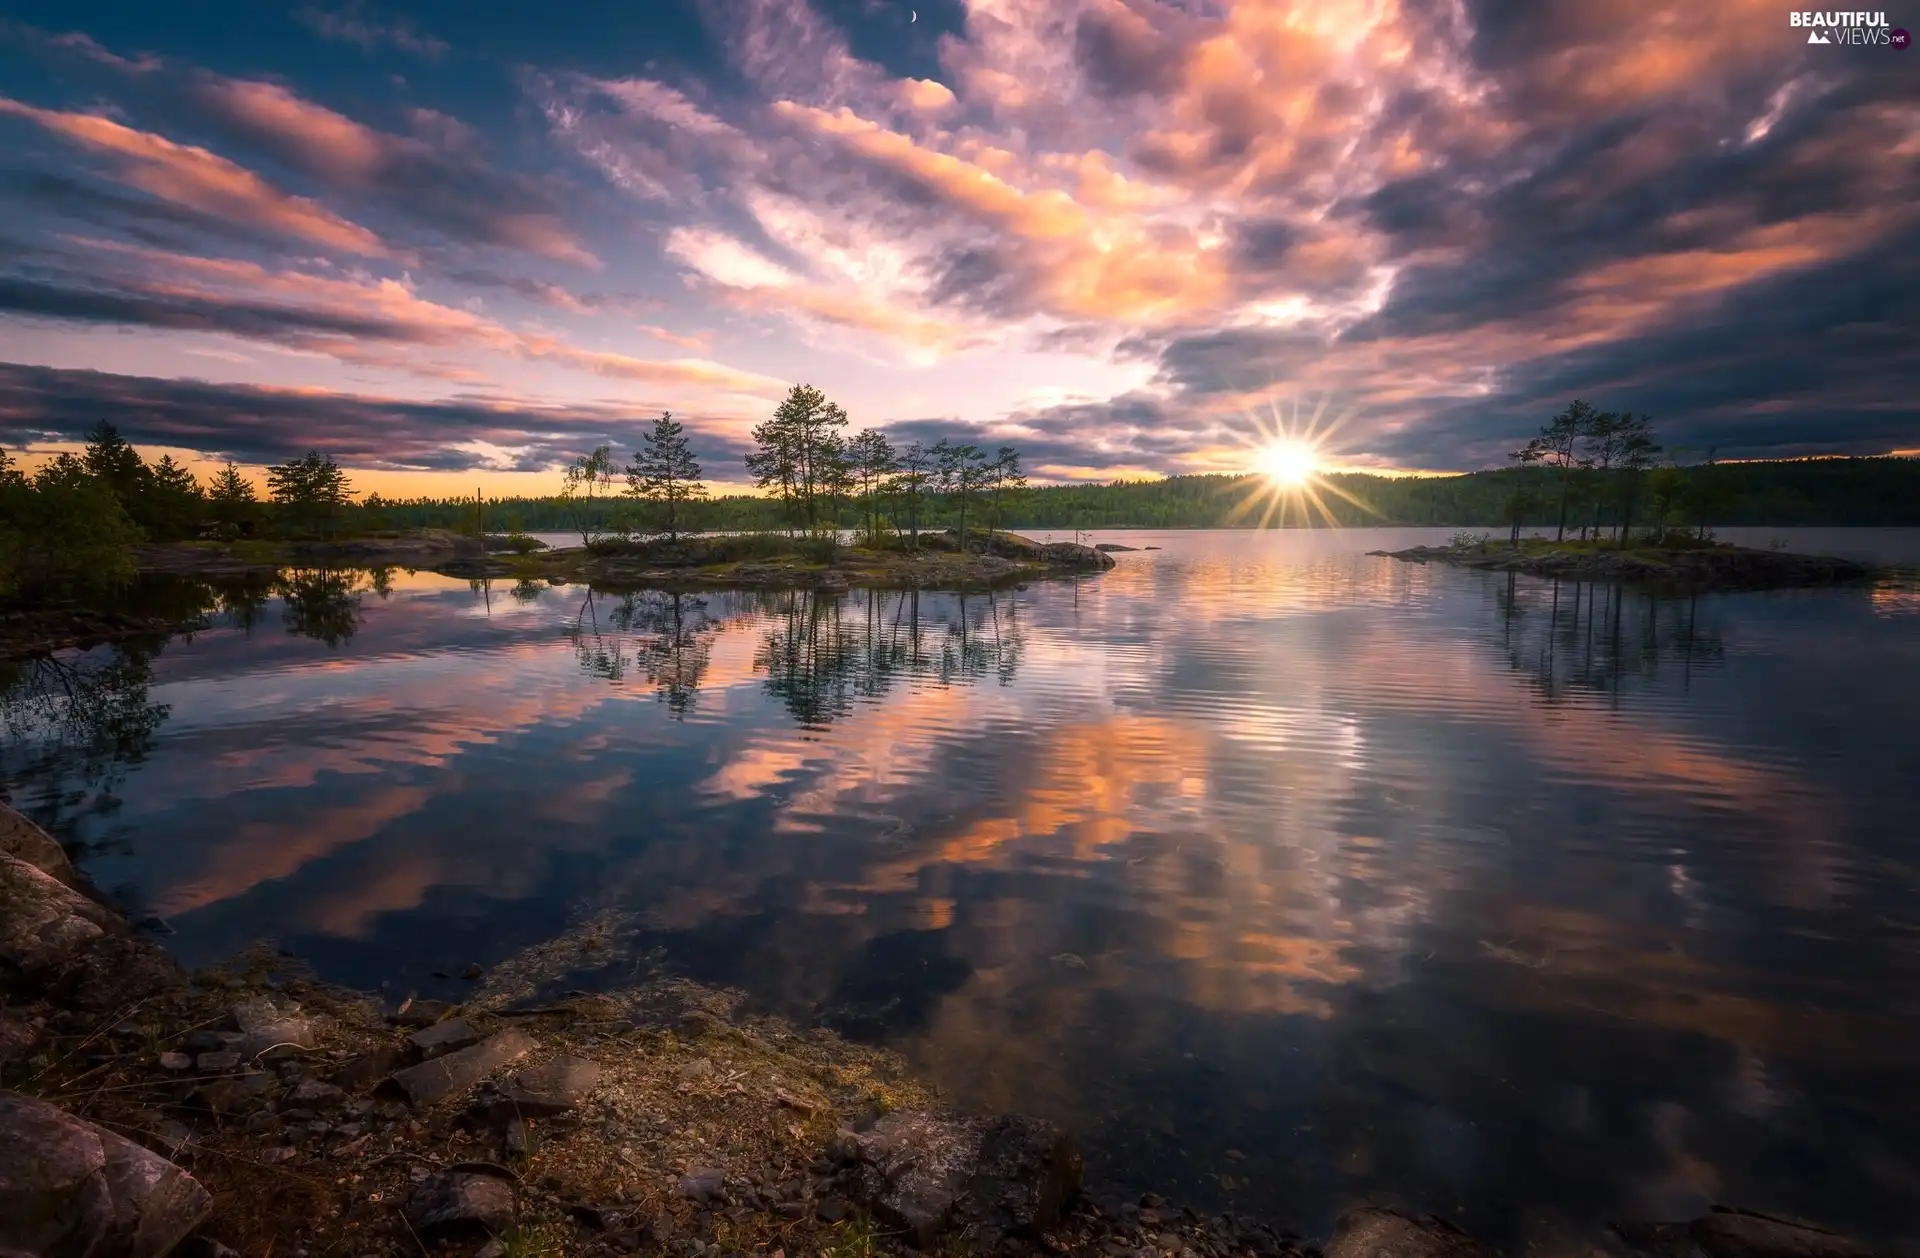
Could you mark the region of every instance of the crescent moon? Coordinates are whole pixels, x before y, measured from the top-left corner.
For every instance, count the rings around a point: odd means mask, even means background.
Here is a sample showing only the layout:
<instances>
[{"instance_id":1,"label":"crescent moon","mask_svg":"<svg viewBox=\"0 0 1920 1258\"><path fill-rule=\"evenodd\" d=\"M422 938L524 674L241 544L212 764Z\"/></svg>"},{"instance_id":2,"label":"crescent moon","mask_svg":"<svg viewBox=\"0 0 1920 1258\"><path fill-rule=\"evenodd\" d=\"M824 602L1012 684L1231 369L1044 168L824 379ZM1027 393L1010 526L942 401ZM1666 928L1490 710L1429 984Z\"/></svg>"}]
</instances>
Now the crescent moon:
<instances>
[{"instance_id":1,"label":"crescent moon","mask_svg":"<svg viewBox=\"0 0 1920 1258\"><path fill-rule=\"evenodd\" d=\"M916 22L917 22L917 11L910 11L910 24Z\"/></svg>"}]
</instances>

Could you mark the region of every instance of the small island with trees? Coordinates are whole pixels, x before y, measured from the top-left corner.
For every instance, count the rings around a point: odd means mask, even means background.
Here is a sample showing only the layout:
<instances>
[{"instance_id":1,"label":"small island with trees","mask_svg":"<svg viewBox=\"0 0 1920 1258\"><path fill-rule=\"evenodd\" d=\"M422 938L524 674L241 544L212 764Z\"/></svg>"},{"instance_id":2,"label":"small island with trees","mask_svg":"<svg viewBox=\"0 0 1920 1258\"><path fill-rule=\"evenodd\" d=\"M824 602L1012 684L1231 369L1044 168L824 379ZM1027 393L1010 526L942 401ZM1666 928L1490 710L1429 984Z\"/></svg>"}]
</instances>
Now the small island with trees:
<instances>
[{"instance_id":1,"label":"small island with trees","mask_svg":"<svg viewBox=\"0 0 1920 1258\"><path fill-rule=\"evenodd\" d=\"M1727 511L1726 482L1688 477L1686 468L1661 463L1650 416L1600 410L1577 398L1509 458L1519 466L1548 468L1552 479L1548 494L1526 481L1516 481L1502 511L1510 535L1498 544L1485 534L1457 533L1450 544L1369 553L1407 561L1516 572L1552 579L1623 582L1685 589L1806 587L1847 583L1875 577L1876 569L1847 559L1764 550L1715 542L1704 523L1686 523L1685 510ZM1552 512L1555 538L1521 538L1522 528L1545 510ZM1644 506L1641 535L1635 536L1636 510Z\"/></svg>"}]
</instances>

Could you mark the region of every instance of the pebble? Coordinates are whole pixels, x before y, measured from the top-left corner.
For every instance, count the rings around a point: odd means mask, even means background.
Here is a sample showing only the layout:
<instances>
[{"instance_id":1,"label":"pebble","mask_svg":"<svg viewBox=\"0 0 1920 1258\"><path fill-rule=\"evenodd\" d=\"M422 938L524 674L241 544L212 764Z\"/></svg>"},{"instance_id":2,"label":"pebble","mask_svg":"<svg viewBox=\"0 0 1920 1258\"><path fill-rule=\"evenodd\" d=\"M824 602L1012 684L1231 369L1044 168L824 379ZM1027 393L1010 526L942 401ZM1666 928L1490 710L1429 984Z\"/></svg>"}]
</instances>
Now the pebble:
<instances>
[{"instance_id":1,"label":"pebble","mask_svg":"<svg viewBox=\"0 0 1920 1258\"><path fill-rule=\"evenodd\" d=\"M708 1077L714 1073L714 1064L709 1058L701 1057L683 1064L678 1071L679 1077L684 1080L690 1080Z\"/></svg>"},{"instance_id":2,"label":"pebble","mask_svg":"<svg viewBox=\"0 0 1920 1258\"><path fill-rule=\"evenodd\" d=\"M472 981L478 981L484 974L484 969L479 963L469 963L461 972L460 976L463 980Z\"/></svg>"},{"instance_id":3,"label":"pebble","mask_svg":"<svg viewBox=\"0 0 1920 1258\"><path fill-rule=\"evenodd\" d=\"M194 1059L186 1053L175 1051L170 1051L159 1054L159 1065L161 1069L171 1072L179 1072L188 1070L194 1065Z\"/></svg>"},{"instance_id":4,"label":"pebble","mask_svg":"<svg viewBox=\"0 0 1920 1258\"><path fill-rule=\"evenodd\" d=\"M219 1073L230 1072L238 1068L241 1056L235 1051L204 1051L197 1056L196 1063L198 1070L204 1073Z\"/></svg>"}]
</instances>

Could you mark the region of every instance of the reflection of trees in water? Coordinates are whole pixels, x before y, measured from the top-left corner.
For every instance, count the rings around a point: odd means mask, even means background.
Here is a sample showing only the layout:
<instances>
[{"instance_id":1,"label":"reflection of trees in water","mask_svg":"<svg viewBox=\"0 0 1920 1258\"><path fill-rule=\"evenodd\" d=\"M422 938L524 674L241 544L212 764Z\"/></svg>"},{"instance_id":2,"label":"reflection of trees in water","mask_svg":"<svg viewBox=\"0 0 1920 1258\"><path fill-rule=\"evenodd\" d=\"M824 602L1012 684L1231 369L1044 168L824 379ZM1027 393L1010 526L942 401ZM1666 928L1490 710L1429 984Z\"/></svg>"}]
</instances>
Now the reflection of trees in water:
<instances>
[{"instance_id":1,"label":"reflection of trees in water","mask_svg":"<svg viewBox=\"0 0 1920 1258\"><path fill-rule=\"evenodd\" d=\"M884 695L901 676L928 677L946 685L995 675L1004 685L1014 674L1026 647L1014 597L994 594L923 597L919 591L842 593L802 590L767 595L766 612L771 622L754 664L766 673L766 686L804 727L820 727L849 714L856 700Z\"/></svg>"},{"instance_id":2,"label":"reflection of trees in water","mask_svg":"<svg viewBox=\"0 0 1920 1258\"><path fill-rule=\"evenodd\" d=\"M713 635L720 625L744 613L748 607L736 596L720 595L704 596L662 591L644 591L615 596L603 596L588 592L567 631L582 669L619 686L637 669L676 718L683 718L693 707L710 659Z\"/></svg>"},{"instance_id":3,"label":"reflection of trees in water","mask_svg":"<svg viewBox=\"0 0 1920 1258\"><path fill-rule=\"evenodd\" d=\"M1660 676L1674 677L1685 690L1697 670L1716 668L1725 656L1725 644L1710 613L1703 619L1698 595L1665 595L1609 583L1518 581L1511 572L1495 590L1502 647L1514 669L1531 673L1543 697L1551 701L1574 691L1617 693L1624 682L1646 682Z\"/></svg>"},{"instance_id":4,"label":"reflection of trees in water","mask_svg":"<svg viewBox=\"0 0 1920 1258\"><path fill-rule=\"evenodd\" d=\"M282 571L272 587L282 600L284 626L290 634L315 638L334 648L351 639L357 630L360 616L360 596L364 589L371 588L379 591L382 580L390 582L391 572L386 569L384 578L377 578L373 572L342 569L312 568L290 568Z\"/></svg>"},{"instance_id":5,"label":"reflection of trees in water","mask_svg":"<svg viewBox=\"0 0 1920 1258\"><path fill-rule=\"evenodd\" d=\"M111 813L119 804L114 792L130 767L144 760L171 709L150 699L151 661L158 648L126 646L0 663L0 778L12 791L33 796L36 820L63 834L79 815Z\"/></svg>"},{"instance_id":6,"label":"reflection of trees in water","mask_svg":"<svg viewBox=\"0 0 1920 1258\"><path fill-rule=\"evenodd\" d=\"M713 640L721 626L754 616L767 625L753 662L768 687L802 726L820 727L848 715L857 699L882 697L901 677L923 677L950 684L992 677L1010 683L1026 647L1013 595L935 595L907 592L794 590L692 594L652 591L613 596L588 592L565 631L582 669L617 686L641 675L677 717L691 711L710 663ZM535 586L525 598L538 598L541 591Z\"/></svg>"}]
</instances>

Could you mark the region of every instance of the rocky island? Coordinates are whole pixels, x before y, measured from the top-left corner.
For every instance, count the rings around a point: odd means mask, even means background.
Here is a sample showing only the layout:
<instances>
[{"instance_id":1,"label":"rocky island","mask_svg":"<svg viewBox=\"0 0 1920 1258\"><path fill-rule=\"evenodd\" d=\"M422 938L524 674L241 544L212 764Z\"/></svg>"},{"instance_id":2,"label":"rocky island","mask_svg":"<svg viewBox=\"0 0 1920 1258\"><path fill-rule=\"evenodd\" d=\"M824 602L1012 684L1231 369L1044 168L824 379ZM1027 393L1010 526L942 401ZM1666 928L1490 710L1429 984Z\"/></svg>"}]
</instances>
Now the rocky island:
<instances>
[{"instance_id":1,"label":"rocky island","mask_svg":"<svg viewBox=\"0 0 1920 1258\"><path fill-rule=\"evenodd\" d=\"M651 969L596 992L544 990L605 944L593 922L488 970L469 966L467 1001L387 1000L326 985L268 943L191 977L101 897L44 830L0 804L0 1252L11 1258L224 1258L277 1254L395 1258L432 1252L471 1258L648 1255L819 1255L824 1258L1074 1254L1095 1258L1310 1258L1324 1251L1292 1233L1229 1215L1204 1216L1154 1195L1094 1198L1081 1189L1081 1157L1070 1134L1039 1118L958 1111L913 1077L897 1055L741 1012L741 998ZM1723 1209L1693 1222L1615 1224L1616 1239L1649 1258L1873 1258L1867 1248L1808 1224ZM1362 1205L1341 1216L1323 1258L1492 1258L1492 1251L1440 1217Z\"/></svg>"},{"instance_id":2,"label":"rocky island","mask_svg":"<svg viewBox=\"0 0 1920 1258\"><path fill-rule=\"evenodd\" d=\"M1549 579L1629 583L1689 591L1832 586L1868 580L1880 575L1877 569L1850 560L1710 543L1679 545L1634 545L1623 548L1609 542L1555 542L1528 538L1517 545L1483 540L1443 546L1420 546L1398 551L1373 551L1368 554L1416 563L1437 563L1466 568L1517 572Z\"/></svg>"}]
</instances>

